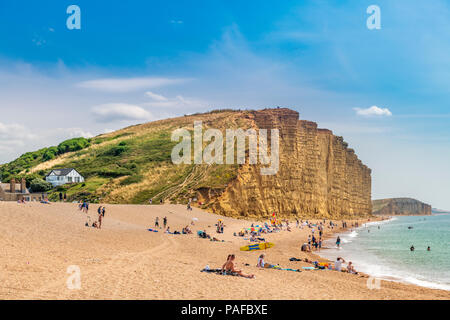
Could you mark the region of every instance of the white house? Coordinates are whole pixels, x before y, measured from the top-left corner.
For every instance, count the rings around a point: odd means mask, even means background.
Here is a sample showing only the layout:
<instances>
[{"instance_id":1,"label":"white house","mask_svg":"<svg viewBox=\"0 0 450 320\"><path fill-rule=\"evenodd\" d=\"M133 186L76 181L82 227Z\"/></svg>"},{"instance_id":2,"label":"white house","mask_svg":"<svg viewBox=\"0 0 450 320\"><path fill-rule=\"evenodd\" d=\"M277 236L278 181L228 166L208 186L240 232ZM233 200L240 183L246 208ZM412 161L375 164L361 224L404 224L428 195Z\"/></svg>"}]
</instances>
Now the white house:
<instances>
[{"instance_id":1,"label":"white house","mask_svg":"<svg viewBox=\"0 0 450 320\"><path fill-rule=\"evenodd\" d=\"M84 177L78 172L75 169L71 168L65 168L63 169L55 169L50 172L46 177L46 181L51 183L54 187L62 185L69 183L77 183L84 182Z\"/></svg>"}]
</instances>

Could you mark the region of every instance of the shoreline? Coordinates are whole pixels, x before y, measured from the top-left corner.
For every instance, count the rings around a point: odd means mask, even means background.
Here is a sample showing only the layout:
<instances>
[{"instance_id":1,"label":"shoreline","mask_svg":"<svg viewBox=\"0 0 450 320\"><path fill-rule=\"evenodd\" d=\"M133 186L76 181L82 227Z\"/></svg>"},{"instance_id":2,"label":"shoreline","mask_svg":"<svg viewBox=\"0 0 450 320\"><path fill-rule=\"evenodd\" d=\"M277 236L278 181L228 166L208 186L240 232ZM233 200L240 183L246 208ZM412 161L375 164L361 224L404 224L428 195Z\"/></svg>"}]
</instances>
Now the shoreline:
<instances>
[{"instance_id":1,"label":"shoreline","mask_svg":"<svg viewBox=\"0 0 450 320\"><path fill-rule=\"evenodd\" d=\"M381 276L373 274L369 272L358 272L369 277L373 277L381 280L417 286L433 290L439 290L450 291L445 284L428 280L423 280L414 275L409 281L403 277L397 275L389 274ZM355 231L375 225L380 224L380 222L384 222L388 223L392 221L396 220L397 215L393 216L380 215L379 217L383 217L388 218L384 220L372 221L368 222L355 229L347 228L343 233L348 235ZM401 217L413 216L418 217L429 216L431 215L398 215ZM326 259L330 262L334 262L323 256L321 256L319 252L318 255L321 259ZM324 242L332 238L331 236L324 239ZM335 250L337 248L329 247L327 249ZM338 233L337 231L333 236L336 237Z\"/></svg>"}]
</instances>

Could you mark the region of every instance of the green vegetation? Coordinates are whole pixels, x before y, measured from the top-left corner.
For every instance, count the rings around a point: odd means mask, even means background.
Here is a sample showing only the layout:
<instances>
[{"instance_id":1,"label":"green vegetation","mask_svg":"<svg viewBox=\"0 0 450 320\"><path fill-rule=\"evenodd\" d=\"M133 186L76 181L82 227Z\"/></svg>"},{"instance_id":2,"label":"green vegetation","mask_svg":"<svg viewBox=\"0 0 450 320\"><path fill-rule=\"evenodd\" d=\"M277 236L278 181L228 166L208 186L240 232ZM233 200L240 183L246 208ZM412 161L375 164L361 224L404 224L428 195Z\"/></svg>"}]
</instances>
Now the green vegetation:
<instances>
[{"instance_id":1,"label":"green vegetation","mask_svg":"<svg viewBox=\"0 0 450 320\"><path fill-rule=\"evenodd\" d=\"M60 143L57 147L53 146L48 148L44 148L34 152L29 152L22 155L17 159L7 164L0 166L0 179L3 181L8 181L13 178L19 178L21 172L25 171L27 174L27 170L43 162L53 159L57 156L66 153L81 150L88 147L90 144L89 140L84 138L74 138ZM45 176L42 173L41 176Z\"/></svg>"},{"instance_id":2,"label":"green vegetation","mask_svg":"<svg viewBox=\"0 0 450 320\"><path fill-rule=\"evenodd\" d=\"M48 191L50 200L59 200L59 192L67 195L67 201L87 200L94 203L105 199L110 202L145 203L151 198L156 202L162 199L168 201L186 203L189 198L194 197L198 189L213 189L218 191L223 190L230 181L236 178L239 165L174 165L171 160L171 153L173 148L178 142L171 141L171 134L172 130L181 126L186 127L192 133L190 119L181 123L168 123L140 126L130 127L118 134L111 134L99 136L90 139L78 138L66 140L58 145L25 154L10 163L0 166L0 178L4 181L14 178L19 179L23 177L27 180L27 186L31 188ZM85 178L85 182L65 185L49 190L49 186L44 180L47 173L52 169L74 168ZM31 173L29 172L38 165L68 152L72 153L59 159L54 166L47 166L47 170ZM245 127L245 120L238 117L232 123ZM218 113L231 110L218 110L209 112L211 114ZM217 121L229 121L226 116ZM112 192L123 188L124 192Z\"/></svg>"},{"instance_id":3,"label":"green vegetation","mask_svg":"<svg viewBox=\"0 0 450 320\"><path fill-rule=\"evenodd\" d=\"M51 189L52 189L52 184L43 180L44 179L34 178L30 183L30 187L33 193L34 192L45 192Z\"/></svg>"},{"instance_id":4,"label":"green vegetation","mask_svg":"<svg viewBox=\"0 0 450 320\"><path fill-rule=\"evenodd\" d=\"M74 139L67 140L58 145L57 150L58 150L58 154L64 154L64 153L76 151L81 150L89 146L90 145L89 140L88 140L84 138L72 138Z\"/></svg>"},{"instance_id":5,"label":"green vegetation","mask_svg":"<svg viewBox=\"0 0 450 320\"><path fill-rule=\"evenodd\" d=\"M131 176L130 176L126 178L120 182L120 185L124 186L127 185L138 183L142 181L143 181L144 177L142 175L136 174Z\"/></svg>"}]
</instances>

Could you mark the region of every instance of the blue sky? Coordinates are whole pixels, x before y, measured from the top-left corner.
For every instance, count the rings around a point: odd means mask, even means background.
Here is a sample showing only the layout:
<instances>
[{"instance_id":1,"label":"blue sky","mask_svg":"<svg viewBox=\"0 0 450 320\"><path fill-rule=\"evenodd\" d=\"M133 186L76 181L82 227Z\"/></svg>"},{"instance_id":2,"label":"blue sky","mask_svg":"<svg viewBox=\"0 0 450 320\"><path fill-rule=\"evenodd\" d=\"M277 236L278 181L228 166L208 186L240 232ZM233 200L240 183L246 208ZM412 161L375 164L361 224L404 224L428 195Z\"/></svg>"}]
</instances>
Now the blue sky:
<instances>
[{"instance_id":1,"label":"blue sky","mask_svg":"<svg viewBox=\"0 0 450 320\"><path fill-rule=\"evenodd\" d=\"M448 165L450 150L450 8L449 1L310 1L149 1L1 1L0 6L0 163L12 160L23 152L58 143L63 139L79 135L90 136L136 123L217 108L257 108L285 106L299 111L302 119L311 120L345 138L364 162L373 169L373 198L408 196L428 202L437 207L450 209L450 172ZM81 30L67 30L67 6L77 4L81 10ZM369 30L366 25L368 5L379 5L381 12L381 30Z\"/></svg>"}]
</instances>

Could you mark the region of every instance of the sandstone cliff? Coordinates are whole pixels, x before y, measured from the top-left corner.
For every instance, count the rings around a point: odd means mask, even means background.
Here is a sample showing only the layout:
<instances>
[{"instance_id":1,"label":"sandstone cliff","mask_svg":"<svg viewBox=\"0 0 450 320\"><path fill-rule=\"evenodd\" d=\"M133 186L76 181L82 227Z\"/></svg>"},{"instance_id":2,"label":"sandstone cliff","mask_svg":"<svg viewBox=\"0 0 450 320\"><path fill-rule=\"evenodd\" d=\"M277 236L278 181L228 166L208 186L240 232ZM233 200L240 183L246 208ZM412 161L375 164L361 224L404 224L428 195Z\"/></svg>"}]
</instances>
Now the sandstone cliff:
<instances>
[{"instance_id":1,"label":"sandstone cliff","mask_svg":"<svg viewBox=\"0 0 450 320\"><path fill-rule=\"evenodd\" d=\"M278 128L280 132L280 168L276 175L261 176L259 172L260 166L246 164L240 167L237 178L231 182L221 195L206 200L214 211L224 215L241 216L269 216L273 211L283 216L289 216L338 218L346 216L365 216L371 214L371 170L362 163L344 141L342 137L334 136L331 131L317 128L317 124L309 121L299 120L299 114L289 109L269 109L260 111L251 112L249 116L253 121L255 127L262 129Z\"/></svg>"},{"instance_id":2,"label":"sandstone cliff","mask_svg":"<svg viewBox=\"0 0 450 320\"><path fill-rule=\"evenodd\" d=\"M373 214L382 215L432 215L432 207L429 205L414 199L408 198L394 198L390 199L373 200Z\"/></svg>"}]
</instances>

